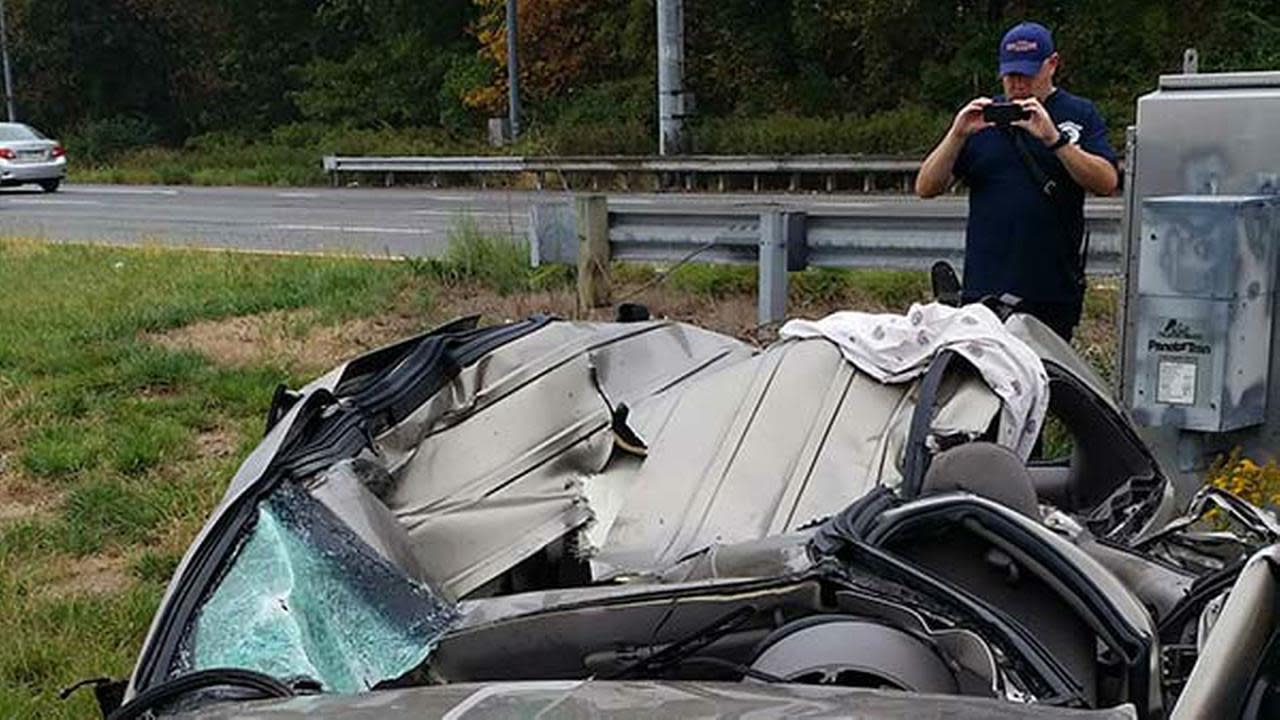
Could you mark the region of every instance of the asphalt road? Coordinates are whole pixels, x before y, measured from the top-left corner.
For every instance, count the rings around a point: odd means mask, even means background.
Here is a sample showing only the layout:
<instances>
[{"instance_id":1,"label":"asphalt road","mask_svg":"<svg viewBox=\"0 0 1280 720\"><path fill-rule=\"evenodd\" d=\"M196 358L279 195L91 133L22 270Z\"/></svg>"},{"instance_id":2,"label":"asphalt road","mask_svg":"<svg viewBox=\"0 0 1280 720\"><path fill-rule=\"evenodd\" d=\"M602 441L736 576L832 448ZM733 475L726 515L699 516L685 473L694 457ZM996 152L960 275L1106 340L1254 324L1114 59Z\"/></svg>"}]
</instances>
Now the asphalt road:
<instances>
[{"instance_id":1,"label":"asphalt road","mask_svg":"<svg viewBox=\"0 0 1280 720\"><path fill-rule=\"evenodd\" d=\"M30 237L59 242L85 242L119 244L155 244L275 252L334 252L381 256L419 256L436 254L446 247L451 230L466 216L488 231L525 235L530 203L566 199L562 192L349 188L225 188L134 186L66 185L56 194L44 194L37 189L17 188L0 190L0 235ZM900 196L697 194L621 194L609 197L612 206L659 211L666 208L697 209L723 212L775 203L812 212L884 212L912 217L963 214L965 202L960 197L926 201Z\"/></svg>"}]
</instances>

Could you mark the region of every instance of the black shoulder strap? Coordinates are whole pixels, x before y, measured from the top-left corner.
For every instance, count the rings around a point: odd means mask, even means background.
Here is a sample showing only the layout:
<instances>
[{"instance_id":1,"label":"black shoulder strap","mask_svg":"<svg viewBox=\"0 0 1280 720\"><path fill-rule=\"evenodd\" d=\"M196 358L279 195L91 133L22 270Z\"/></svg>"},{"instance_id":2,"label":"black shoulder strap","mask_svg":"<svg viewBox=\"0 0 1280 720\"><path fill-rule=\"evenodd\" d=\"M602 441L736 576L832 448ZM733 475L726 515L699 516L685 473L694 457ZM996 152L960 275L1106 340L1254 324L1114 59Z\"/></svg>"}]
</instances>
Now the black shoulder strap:
<instances>
[{"instance_id":1,"label":"black shoulder strap","mask_svg":"<svg viewBox=\"0 0 1280 720\"><path fill-rule=\"evenodd\" d=\"M1057 184L1043 169L1031 154L1025 143L1024 133L1015 128L1010 128L1014 144L1023 163L1034 183L1040 190L1054 205L1058 207Z\"/></svg>"},{"instance_id":2,"label":"black shoulder strap","mask_svg":"<svg viewBox=\"0 0 1280 720\"><path fill-rule=\"evenodd\" d=\"M1024 133L1015 128L1010 128L1010 134L1016 149L1033 182L1040 190L1054 207L1062 227L1066 228L1068 224L1064 206L1058 193L1057 183L1043 169L1026 146ZM1074 259L1067 254L1068 266L1073 272L1076 283L1083 289L1085 282L1085 274L1090 236L1089 231L1084 229L1080 253ZM1064 247L1063 253L1071 253L1070 247Z\"/></svg>"}]
</instances>

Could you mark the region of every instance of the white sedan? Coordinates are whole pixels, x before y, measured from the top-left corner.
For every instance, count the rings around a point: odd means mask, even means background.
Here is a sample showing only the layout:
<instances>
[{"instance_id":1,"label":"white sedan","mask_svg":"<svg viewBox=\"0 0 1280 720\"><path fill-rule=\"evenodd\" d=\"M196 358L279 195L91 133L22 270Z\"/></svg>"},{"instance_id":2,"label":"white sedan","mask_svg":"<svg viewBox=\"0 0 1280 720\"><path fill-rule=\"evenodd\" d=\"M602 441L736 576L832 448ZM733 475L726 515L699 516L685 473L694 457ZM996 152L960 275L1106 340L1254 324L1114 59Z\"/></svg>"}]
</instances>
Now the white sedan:
<instances>
[{"instance_id":1,"label":"white sedan","mask_svg":"<svg viewBox=\"0 0 1280 720\"><path fill-rule=\"evenodd\" d=\"M0 123L0 185L5 186L28 184L37 184L46 192L55 192L66 174L66 157L64 148L57 142L48 138L32 127L19 123Z\"/></svg>"}]
</instances>

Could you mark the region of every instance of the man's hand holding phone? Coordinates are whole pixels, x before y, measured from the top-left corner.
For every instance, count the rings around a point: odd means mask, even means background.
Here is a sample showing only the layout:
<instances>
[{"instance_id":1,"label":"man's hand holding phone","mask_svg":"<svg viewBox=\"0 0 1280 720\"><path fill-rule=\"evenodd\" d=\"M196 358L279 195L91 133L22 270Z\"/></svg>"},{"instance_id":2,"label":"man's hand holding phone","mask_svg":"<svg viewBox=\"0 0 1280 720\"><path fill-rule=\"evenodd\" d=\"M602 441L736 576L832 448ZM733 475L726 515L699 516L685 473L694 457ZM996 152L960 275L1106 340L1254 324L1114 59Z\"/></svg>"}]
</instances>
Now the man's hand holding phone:
<instances>
[{"instance_id":1,"label":"man's hand holding phone","mask_svg":"<svg viewBox=\"0 0 1280 720\"><path fill-rule=\"evenodd\" d=\"M1013 102L993 102L983 107L983 119L990 124L998 126L1008 126L1020 121L1030 119L1031 113L1020 104Z\"/></svg>"},{"instance_id":2,"label":"man's hand holding phone","mask_svg":"<svg viewBox=\"0 0 1280 720\"><path fill-rule=\"evenodd\" d=\"M993 125L984 118L984 109L994 102L988 97L980 97L971 101L960 110L956 115L950 130L950 134L957 139L962 140L981 130Z\"/></svg>"},{"instance_id":3,"label":"man's hand holding phone","mask_svg":"<svg viewBox=\"0 0 1280 720\"><path fill-rule=\"evenodd\" d=\"M1027 116L1012 123L1015 127L1020 127L1047 146L1051 146L1058 140L1060 133L1058 128L1047 111L1037 98L1032 97L1016 101L1019 106L1026 112Z\"/></svg>"}]
</instances>

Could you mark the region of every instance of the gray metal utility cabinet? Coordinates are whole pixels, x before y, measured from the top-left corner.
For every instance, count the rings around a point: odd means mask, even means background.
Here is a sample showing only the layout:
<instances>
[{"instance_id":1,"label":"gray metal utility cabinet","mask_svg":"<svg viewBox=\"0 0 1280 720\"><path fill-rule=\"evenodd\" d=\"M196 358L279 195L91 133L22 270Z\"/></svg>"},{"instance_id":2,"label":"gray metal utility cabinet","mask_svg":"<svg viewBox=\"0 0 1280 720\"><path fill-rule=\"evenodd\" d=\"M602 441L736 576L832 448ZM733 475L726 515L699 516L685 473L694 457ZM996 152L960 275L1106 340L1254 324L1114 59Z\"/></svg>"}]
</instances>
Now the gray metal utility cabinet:
<instances>
[{"instance_id":1,"label":"gray metal utility cabinet","mask_svg":"<svg viewBox=\"0 0 1280 720\"><path fill-rule=\"evenodd\" d=\"M1276 459L1280 443L1280 357L1276 310L1280 176L1280 72L1161 76L1157 90L1138 99L1136 127L1130 130L1126 155L1125 284L1120 363L1120 397L1128 403L1148 442L1177 474L1184 492L1197 485L1212 459L1235 448L1259 462Z\"/></svg>"},{"instance_id":2,"label":"gray metal utility cabinet","mask_svg":"<svg viewBox=\"0 0 1280 720\"><path fill-rule=\"evenodd\" d=\"M1199 195L1148 198L1142 202L1135 329L1137 338L1132 403L1134 418L1142 424L1214 432L1224 432L1262 423L1265 419L1275 288L1277 246L1280 242L1277 198Z\"/></svg>"}]
</instances>

